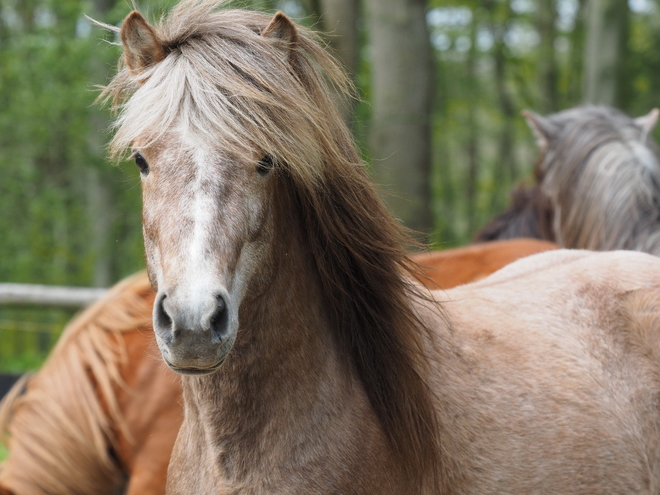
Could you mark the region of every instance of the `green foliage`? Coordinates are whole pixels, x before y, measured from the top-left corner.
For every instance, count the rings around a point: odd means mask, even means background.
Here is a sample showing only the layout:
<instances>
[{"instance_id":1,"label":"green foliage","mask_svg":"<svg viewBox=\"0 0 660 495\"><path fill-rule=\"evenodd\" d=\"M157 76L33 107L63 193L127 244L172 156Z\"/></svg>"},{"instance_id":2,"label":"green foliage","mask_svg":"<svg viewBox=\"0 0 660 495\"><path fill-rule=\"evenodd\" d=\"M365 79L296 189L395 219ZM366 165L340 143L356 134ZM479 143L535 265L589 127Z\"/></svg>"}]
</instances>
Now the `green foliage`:
<instances>
[{"instance_id":1,"label":"green foliage","mask_svg":"<svg viewBox=\"0 0 660 495\"><path fill-rule=\"evenodd\" d=\"M102 42L103 33L83 17L83 12L93 10L90 5L77 0L22 3L1 1L0 36L0 174L0 233L0 281L87 286L99 284L97 274L100 257L104 262L105 280L99 283L106 286L142 268L139 181L135 168L110 166L105 159L104 144L108 137L98 130L107 127L107 115L93 103L97 93L92 86L107 81L119 54L117 47ZM49 310L20 310L2 307L0 311L0 370L20 372L38 367L72 312ZM108 199L102 213L107 218L109 246L101 250L94 241L99 209L95 190L89 187L92 173ZM119 19L128 12L125 2L118 2L124 12L110 12Z\"/></svg>"},{"instance_id":2,"label":"green foliage","mask_svg":"<svg viewBox=\"0 0 660 495\"><path fill-rule=\"evenodd\" d=\"M532 136L520 114L522 109L531 109L541 113L553 112L582 104L585 37L587 12L584 0L489 0L479 1L457 0L430 0L429 20L437 57L437 95L434 126L434 158L432 182L437 232L434 241L437 246L446 247L468 243L475 231L508 205L508 193L515 184L529 181L537 153ZM619 102L622 110L634 116L644 114L660 104L660 29L660 10L655 2L629 2L637 8L629 17L621 20L624 32L628 32L627 53L619 79ZM549 43L552 48L552 59L541 56L542 37L539 28L540 6L548 2L556 15ZM553 80L544 80L544 67L554 71Z\"/></svg>"},{"instance_id":3,"label":"green foliage","mask_svg":"<svg viewBox=\"0 0 660 495\"><path fill-rule=\"evenodd\" d=\"M108 140L109 114L93 103L98 93L94 86L106 83L113 73L120 52L114 35L92 25L82 13L116 26L131 9L131 2L107 0L0 0L0 263L0 281L88 286L111 284L143 267L139 175L132 164L110 165L103 147ZM436 48L436 91L432 175L430 179L437 230L432 240L438 248L468 243L474 231L507 206L511 186L529 178L536 155L533 139L520 114L520 110L554 111L581 104L586 12L583 0L428 0L430 33ZM628 20L627 54L621 79L620 100L625 111L637 116L660 104L660 9L650 0L638 1ZM0 371L23 371L38 366L71 315L70 311L0 308ZM231 4L271 11L282 9L312 27L318 22L318 0L237 0ZM366 137L369 129L371 72L369 59L364 58L356 81L363 100L356 109L355 133L365 158L369 156ZM550 3L556 15L550 43L552 56L541 56L539 5ZM152 20L157 20L176 0L137 2ZM364 45L369 41L364 21L360 26Z\"/></svg>"},{"instance_id":4,"label":"green foliage","mask_svg":"<svg viewBox=\"0 0 660 495\"><path fill-rule=\"evenodd\" d=\"M61 331L74 314L74 310L60 309L35 309L15 307L4 307L0 313L0 373L20 374L38 369L56 342Z\"/></svg>"}]
</instances>

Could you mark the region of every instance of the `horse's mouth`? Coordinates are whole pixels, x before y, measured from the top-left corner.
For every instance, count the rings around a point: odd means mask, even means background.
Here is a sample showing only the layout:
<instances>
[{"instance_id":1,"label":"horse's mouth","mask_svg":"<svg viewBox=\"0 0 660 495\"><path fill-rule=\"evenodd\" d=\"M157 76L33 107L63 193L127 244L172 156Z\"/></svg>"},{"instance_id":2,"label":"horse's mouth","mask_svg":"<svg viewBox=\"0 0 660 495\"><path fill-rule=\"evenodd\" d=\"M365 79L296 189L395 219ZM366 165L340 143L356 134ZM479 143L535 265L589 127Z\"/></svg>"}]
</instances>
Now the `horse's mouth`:
<instances>
[{"instance_id":1,"label":"horse's mouth","mask_svg":"<svg viewBox=\"0 0 660 495\"><path fill-rule=\"evenodd\" d=\"M197 367L179 367L174 365L164 358L165 363L174 371L180 374L187 375L198 375L196 376L212 374L220 368L224 361L224 359L212 366L203 368Z\"/></svg>"}]
</instances>

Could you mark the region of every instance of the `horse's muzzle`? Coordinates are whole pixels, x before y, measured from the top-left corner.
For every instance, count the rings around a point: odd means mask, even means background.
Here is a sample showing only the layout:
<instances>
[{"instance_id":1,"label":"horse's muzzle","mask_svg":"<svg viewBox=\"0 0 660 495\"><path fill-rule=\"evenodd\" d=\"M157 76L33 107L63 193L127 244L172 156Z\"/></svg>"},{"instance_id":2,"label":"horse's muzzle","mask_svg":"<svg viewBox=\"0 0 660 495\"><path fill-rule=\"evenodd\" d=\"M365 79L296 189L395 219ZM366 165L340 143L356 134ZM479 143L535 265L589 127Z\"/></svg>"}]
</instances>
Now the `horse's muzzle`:
<instances>
[{"instance_id":1,"label":"horse's muzzle","mask_svg":"<svg viewBox=\"0 0 660 495\"><path fill-rule=\"evenodd\" d=\"M184 374L207 374L215 372L224 361L234 343L236 331L230 317L229 297L225 290L220 290L216 296L196 299L163 293L158 294L154 310L154 329L159 347L167 365L176 372Z\"/></svg>"}]
</instances>

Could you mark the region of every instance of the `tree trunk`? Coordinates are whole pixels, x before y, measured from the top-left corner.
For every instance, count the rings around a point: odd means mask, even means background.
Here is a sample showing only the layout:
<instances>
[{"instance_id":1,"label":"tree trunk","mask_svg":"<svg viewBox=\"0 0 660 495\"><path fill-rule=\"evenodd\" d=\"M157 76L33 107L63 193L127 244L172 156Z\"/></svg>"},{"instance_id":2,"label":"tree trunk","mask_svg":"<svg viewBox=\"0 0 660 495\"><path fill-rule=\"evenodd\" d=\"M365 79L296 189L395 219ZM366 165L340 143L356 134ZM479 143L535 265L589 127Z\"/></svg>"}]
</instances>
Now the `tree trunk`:
<instances>
[{"instance_id":1,"label":"tree trunk","mask_svg":"<svg viewBox=\"0 0 660 495\"><path fill-rule=\"evenodd\" d=\"M555 4L555 0L540 0L538 4L538 28L541 40L539 51L539 66L538 70L539 80L539 84L541 91L541 99L540 110L544 115L558 111L557 90L557 69L554 44L556 32L555 25L557 17Z\"/></svg>"},{"instance_id":2,"label":"tree trunk","mask_svg":"<svg viewBox=\"0 0 660 495\"><path fill-rule=\"evenodd\" d=\"M359 69L360 53L359 25L360 9L359 0L319 0L320 13L319 17L323 31L328 34L327 38L337 57L349 74L355 83ZM346 123L352 123L355 104L354 100L341 102L342 117Z\"/></svg>"},{"instance_id":3,"label":"tree trunk","mask_svg":"<svg viewBox=\"0 0 660 495\"><path fill-rule=\"evenodd\" d=\"M86 187L85 191L91 227L92 238L90 242L94 254L93 287L107 287L113 282L112 269L111 235L114 216L114 211L111 188L113 184L105 179L109 174L105 172L103 167L105 160L105 138L109 123L105 113L98 108L90 110L90 132L88 136L88 145L90 155L95 158L94 163L90 163L86 171ZM100 58L91 57L90 74L91 80L101 82L107 80L107 67ZM114 4L114 0L93 0L93 17L104 22L105 17Z\"/></svg>"},{"instance_id":4,"label":"tree trunk","mask_svg":"<svg viewBox=\"0 0 660 495\"><path fill-rule=\"evenodd\" d=\"M498 22L497 19L511 19L512 15L511 7L509 2L502 3L490 0L484 4L489 13L491 31L494 37L493 57L494 65L495 85L502 117L502 127L499 135L498 152L498 164L494 170L494 192L491 204L495 210L500 209L504 204L503 199L507 197L502 192L508 190L517 177L517 167L513 147L515 127L514 122L516 115L516 108L510 91L507 85L507 55L504 37L508 27L508 21L504 20ZM497 12L501 8L505 12Z\"/></svg>"},{"instance_id":5,"label":"tree trunk","mask_svg":"<svg viewBox=\"0 0 660 495\"><path fill-rule=\"evenodd\" d=\"M568 78L567 85L567 91L564 93L560 107L563 108L573 105L583 99L584 75L585 59L584 61L586 30L586 4L587 0L578 0L577 5L577 10L574 28L570 36L570 50L568 62L567 73L563 78Z\"/></svg>"},{"instance_id":6,"label":"tree trunk","mask_svg":"<svg viewBox=\"0 0 660 495\"><path fill-rule=\"evenodd\" d=\"M620 75L622 71L627 43L629 12L627 2L620 0L588 0L587 5L587 37L585 47L584 103L601 104L612 106L620 105L621 99Z\"/></svg>"},{"instance_id":7,"label":"tree trunk","mask_svg":"<svg viewBox=\"0 0 660 495\"><path fill-rule=\"evenodd\" d=\"M433 226L430 203L431 120L433 92L432 52L426 21L426 4L424 0L366 0L372 67L372 99L373 111L369 138L376 179L389 193L385 198L396 216L412 229L428 234Z\"/></svg>"},{"instance_id":8,"label":"tree trunk","mask_svg":"<svg viewBox=\"0 0 660 495\"><path fill-rule=\"evenodd\" d=\"M479 128L476 113L478 104L475 99L479 93L478 88L478 79L476 70L477 58L478 54L477 47L477 36L478 22L476 12L474 13L470 33L470 39L471 43L467 61L467 81L468 101L467 130L468 136L467 140L468 172L466 189L467 199L467 209L468 231L471 236L476 228L476 207L477 201L476 197L479 174L479 140L478 142Z\"/></svg>"}]
</instances>

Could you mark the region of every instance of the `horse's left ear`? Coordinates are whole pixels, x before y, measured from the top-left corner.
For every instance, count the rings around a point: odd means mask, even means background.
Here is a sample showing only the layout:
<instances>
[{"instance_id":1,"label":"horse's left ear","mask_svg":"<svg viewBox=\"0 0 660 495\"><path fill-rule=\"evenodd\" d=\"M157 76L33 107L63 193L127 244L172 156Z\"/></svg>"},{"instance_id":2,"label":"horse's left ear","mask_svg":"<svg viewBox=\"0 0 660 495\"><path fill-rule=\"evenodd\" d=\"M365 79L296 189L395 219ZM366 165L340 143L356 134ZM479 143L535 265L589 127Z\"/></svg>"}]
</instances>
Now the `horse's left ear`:
<instances>
[{"instance_id":1,"label":"horse's left ear","mask_svg":"<svg viewBox=\"0 0 660 495\"><path fill-rule=\"evenodd\" d=\"M262 36L281 40L287 44L288 54L288 59L291 63L295 58L295 54L298 43L298 29L292 20L282 12L277 12L271 21L264 29L261 34Z\"/></svg>"},{"instance_id":2,"label":"horse's left ear","mask_svg":"<svg viewBox=\"0 0 660 495\"><path fill-rule=\"evenodd\" d=\"M648 136L654 129L658 121L658 117L660 116L660 109L654 108L647 114L634 119L635 124L642 128L642 141L646 141Z\"/></svg>"},{"instance_id":3,"label":"horse's left ear","mask_svg":"<svg viewBox=\"0 0 660 495\"><path fill-rule=\"evenodd\" d=\"M127 67L133 71L140 72L149 67L161 61L165 58L166 52L162 42L160 40L157 32L138 11L132 11L124 20L120 28L120 37L124 50L124 59Z\"/></svg>"},{"instance_id":4,"label":"horse's left ear","mask_svg":"<svg viewBox=\"0 0 660 495\"><path fill-rule=\"evenodd\" d=\"M539 149L543 152L547 149L550 141L556 132L555 126L546 118L530 110L523 110L521 113L534 134Z\"/></svg>"}]
</instances>

